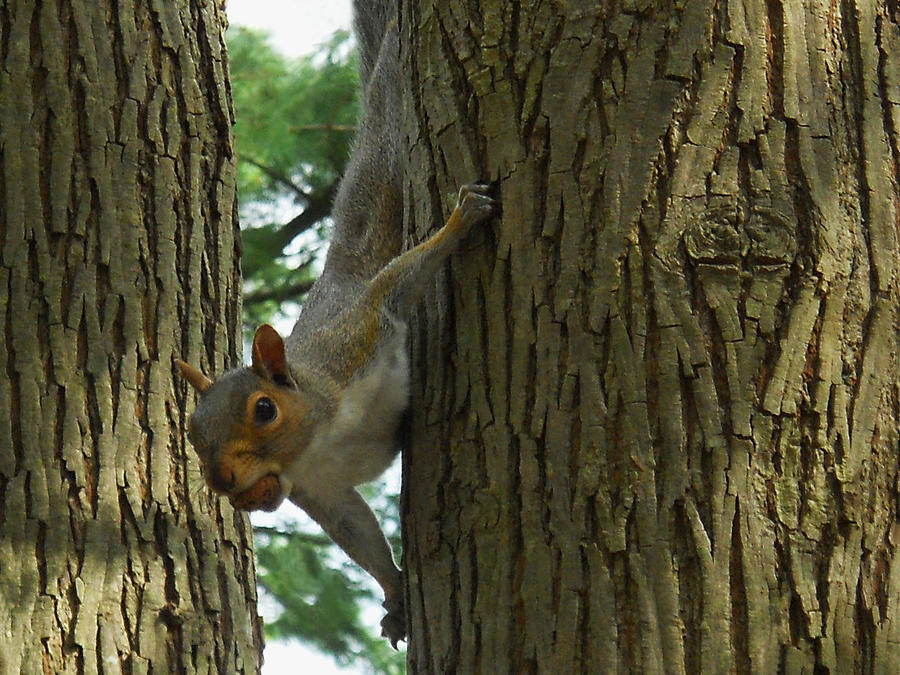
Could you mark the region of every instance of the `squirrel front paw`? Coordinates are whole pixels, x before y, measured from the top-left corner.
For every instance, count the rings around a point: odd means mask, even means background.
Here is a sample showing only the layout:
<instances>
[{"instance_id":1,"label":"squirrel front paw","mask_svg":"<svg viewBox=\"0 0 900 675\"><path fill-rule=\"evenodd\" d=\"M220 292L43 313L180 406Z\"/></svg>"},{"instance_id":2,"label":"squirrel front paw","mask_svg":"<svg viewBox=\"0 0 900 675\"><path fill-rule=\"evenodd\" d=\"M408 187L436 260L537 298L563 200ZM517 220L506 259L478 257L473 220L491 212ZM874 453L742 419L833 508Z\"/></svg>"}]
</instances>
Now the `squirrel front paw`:
<instances>
[{"instance_id":1,"label":"squirrel front paw","mask_svg":"<svg viewBox=\"0 0 900 675\"><path fill-rule=\"evenodd\" d=\"M387 613L381 622L382 636L388 638L393 648L397 649L397 643L407 637L405 608L402 596L399 600L395 599L385 600L381 605L386 609Z\"/></svg>"},{"instance_id":2,"label":"squirrel front paw","mask_svg":"<svg viewBox=\"0 0 900 675\"><path fill-rule=\"evenodd\" d=\"M489 194L492 190L492 185L474 183L461 186L456 207L465 222L471 224L485 220L496 214L500 214L500 202L492 198Z\"/></svg>"}]
</instances>

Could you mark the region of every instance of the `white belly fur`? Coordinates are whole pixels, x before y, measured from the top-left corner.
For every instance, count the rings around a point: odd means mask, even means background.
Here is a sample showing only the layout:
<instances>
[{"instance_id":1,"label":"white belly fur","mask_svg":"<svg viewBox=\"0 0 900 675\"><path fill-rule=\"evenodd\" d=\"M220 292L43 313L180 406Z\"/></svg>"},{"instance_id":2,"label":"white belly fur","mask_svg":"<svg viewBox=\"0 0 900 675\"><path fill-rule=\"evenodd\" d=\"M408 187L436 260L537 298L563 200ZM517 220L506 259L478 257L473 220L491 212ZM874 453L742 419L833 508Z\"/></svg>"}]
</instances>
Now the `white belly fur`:
<instances>
[{"instance_id":1,"label":"white belly fur","mask_svg":"<svg viewBox=\"0 0 900 675\"><path fill-rule=\"evenodd\" d=\"M329 493L334 490L367 482L379 476L391 464L399 449L397 442L397 429L409 399L409 367L404 338L400 339L366 369L360 377L349 382L342 395L338 410L330 422L321 426L306 449L284 472L283 477L310 494Z\"/></svg>"}]
</instances>

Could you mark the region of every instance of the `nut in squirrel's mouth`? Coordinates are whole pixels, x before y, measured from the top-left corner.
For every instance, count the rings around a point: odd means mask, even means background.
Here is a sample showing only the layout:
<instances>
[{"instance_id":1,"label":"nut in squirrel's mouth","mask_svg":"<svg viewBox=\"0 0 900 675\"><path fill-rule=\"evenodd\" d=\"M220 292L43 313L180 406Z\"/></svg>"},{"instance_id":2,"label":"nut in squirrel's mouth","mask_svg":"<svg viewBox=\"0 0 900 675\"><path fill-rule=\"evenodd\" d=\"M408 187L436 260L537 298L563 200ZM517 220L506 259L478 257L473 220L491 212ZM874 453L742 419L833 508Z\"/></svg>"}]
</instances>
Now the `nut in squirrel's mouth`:
<instances>
[{"instance_id":1,"label":"nut in squirrel's mouth","mask_svg":"<svg viewBox=\"0 0 900 675\"><path fill-rule=\"evenodd\" d=\"M254 483L249 488L228 497L235 508L248 511L260 510L265 511L274 511L279 507L285 496L281 483L277 475L273 474L268 474Z\"/></svg>"}]
</instances>

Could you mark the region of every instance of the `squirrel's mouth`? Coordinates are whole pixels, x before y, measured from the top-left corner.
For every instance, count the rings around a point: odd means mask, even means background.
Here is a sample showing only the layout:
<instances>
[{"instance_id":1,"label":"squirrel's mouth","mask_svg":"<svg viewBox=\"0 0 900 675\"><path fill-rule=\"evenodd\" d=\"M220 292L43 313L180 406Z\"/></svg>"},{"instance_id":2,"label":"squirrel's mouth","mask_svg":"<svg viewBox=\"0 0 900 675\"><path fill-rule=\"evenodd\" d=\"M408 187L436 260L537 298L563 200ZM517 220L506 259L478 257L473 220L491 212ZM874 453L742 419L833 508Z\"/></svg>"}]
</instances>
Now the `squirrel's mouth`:
<instances>
[{"instance_id":1,"label":"squirrel's mouth","mask_svg":"<svg viewBox=\"0 0 900 675\"><path fill-rule=\"evenodd\" d=\"M277 475L273 474L268 474L254 483L249 488L229 497L232 504L237 509L249 511L259 510L266 511L274 511L279 507L285 496L281 483Z\"/></svg>"}]
</instances>

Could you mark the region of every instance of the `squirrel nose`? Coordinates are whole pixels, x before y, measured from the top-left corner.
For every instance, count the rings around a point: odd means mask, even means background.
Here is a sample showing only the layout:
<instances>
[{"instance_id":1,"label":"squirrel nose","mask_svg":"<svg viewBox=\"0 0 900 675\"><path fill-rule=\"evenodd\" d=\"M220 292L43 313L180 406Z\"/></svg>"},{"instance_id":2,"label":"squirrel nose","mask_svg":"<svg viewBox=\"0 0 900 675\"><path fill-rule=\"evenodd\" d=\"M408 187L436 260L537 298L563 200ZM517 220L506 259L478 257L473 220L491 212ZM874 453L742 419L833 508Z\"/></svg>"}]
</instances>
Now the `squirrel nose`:
<instances>
[{"instance_id":1,"label":"squirrel nose","mask_svg":"<svg viewBox=\"0 0 900 675\"><path fill-rule=\"evenodd\" d=\"M215 491L221 493L228 493L235 486L235 479L232 471L219 465L212 465L207 472L206 476L209 486Z\"/></svg>"}]
</instances>

